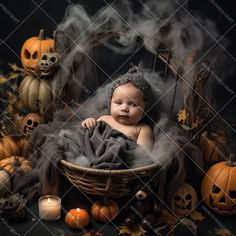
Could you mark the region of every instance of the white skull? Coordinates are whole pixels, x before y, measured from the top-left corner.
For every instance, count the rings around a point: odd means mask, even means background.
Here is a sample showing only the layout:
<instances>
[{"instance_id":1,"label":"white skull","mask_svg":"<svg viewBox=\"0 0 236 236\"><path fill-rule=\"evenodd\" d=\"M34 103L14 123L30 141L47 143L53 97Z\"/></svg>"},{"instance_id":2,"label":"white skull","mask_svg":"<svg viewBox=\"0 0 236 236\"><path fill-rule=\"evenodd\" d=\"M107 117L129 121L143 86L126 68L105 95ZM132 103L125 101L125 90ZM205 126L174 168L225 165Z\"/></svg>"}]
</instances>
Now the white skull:
<instances>
[{"instance_id":1,"label":"white skull","mask_svg":"<svg viewBox=\"0 0 236 236\"><path fill-rule=\"evenodd\" d=\"M45 52L41 57L41 58L38 63L39 68L41 72L41 76L48 76L53 74L56 67L58 66L59 62L59 54L55 52Z\"/></svg>"}]
</instances>

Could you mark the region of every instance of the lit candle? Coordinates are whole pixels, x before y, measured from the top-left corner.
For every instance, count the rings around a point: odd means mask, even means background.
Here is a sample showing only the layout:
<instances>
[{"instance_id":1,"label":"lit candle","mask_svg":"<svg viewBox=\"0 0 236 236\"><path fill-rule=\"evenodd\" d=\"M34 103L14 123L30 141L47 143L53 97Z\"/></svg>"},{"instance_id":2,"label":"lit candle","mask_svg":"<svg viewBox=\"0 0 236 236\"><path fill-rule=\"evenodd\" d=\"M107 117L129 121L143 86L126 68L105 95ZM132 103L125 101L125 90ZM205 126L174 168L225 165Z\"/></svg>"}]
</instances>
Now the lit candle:
<instances>
[{"instance_id":1,"label":"lit candle","mask_svg":"<svg viewBox=\"0 0 236 236\"><path fill-rule=\"evenodd\" d=\"M38 201L39 212L39 216L42 220L49 221L54 221L58 220L61 216L61 200L58 196L50 195L44 195L46 196L42 196Z\"/></svg>"}]
</instances>

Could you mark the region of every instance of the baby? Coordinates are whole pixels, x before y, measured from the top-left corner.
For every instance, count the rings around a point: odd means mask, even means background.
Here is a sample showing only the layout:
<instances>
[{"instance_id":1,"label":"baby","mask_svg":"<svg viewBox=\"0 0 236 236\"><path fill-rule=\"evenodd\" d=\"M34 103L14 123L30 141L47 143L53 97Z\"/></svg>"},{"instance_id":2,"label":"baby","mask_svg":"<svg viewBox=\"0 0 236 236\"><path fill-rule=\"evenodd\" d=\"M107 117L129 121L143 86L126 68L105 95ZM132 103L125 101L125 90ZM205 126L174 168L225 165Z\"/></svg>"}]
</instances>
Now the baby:
<instances>
[{"instance_id":1,"label":"baby","mask_svg":"<svg viewBox=\"0 0 236 236\"><path fill-rule=\"evenodd\" d=\"M144 147L145 149L150 150L152 147L154 139L153 134L151 127L147 124L143 122L144 112L146 110L148 101L148 95L150 92L150 86L141 73L138 68L134 66L128 72L115 82L111 89L110 97L108 106L110 114L101 116L97 119L93 118L89 118L85 119L82 123L82 127L90 129L96 126L97 121L104 121L110 125L114 129L119 131L123 133L128 137Z\"/></svg>"}]
</instances>

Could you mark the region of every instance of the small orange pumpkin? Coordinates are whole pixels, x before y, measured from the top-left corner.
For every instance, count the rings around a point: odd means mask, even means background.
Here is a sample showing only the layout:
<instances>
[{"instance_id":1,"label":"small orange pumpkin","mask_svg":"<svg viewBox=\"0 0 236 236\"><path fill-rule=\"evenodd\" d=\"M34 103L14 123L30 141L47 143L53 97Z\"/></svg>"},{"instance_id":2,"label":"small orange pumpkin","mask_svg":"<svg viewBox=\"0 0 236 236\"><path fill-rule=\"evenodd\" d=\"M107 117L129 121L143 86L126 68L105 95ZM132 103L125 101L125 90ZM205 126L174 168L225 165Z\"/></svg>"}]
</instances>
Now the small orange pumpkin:
<instances>
[{"instance_id":1,"label":"small orange pumpkin","mask_svg":"<svg viewBox=\"0 0 236 236\"><path fill-rule=\"evenodd\" d=\"M47 51L53 51L54 47L54 40L49 38L44 39L44 31L45 30L41 29L38 37L32 37L26 40L23 45L21 51L21 60L24 68L27 73L31 74L35 74L39 73L39 70L38 63L42 55Z\"/></svg>"},{"instance_id":2,"label":"small orange pumpkin","mask_svg":"<svg viewBox=\"0 0 236 236\"><path fill-rule=\"evenodd\" d=\"M48 80L35 78L31 76L26 76L21 83L19 89L20 96L20 100L25 108L28 109L33 112L38 112L42 115L48 107L50 107L52 100L53 96L52 95L51 85L49 81Z\"/></svg>"},{"instance_id":3,"label":"small orange pumpkin","mask_svg":"<svg viewBox=\"0 0 236 236\"><path fill-rule=\"evenodd\" d=\"M67 213L65 218L65 222L70 228L75 229L81 229L88 225L89 223L89 215L85 209L77 208L76 209L72 209Z\"/></svg>"},{"instance_id":4,"label":"small orange pumpkin","mask_svg":"<svg viewBox=\"0 0 236 236\"><path fill-rule=\"evenodd\" d=\"M201 186L201 193L205 204L212 210L216 213L223 215L231 215L236 214L236 180L235 182L236 176L236 162L229 161L225 162L220 162L210 167L203 179Z\"/></svg>"},{"instance_id":5,"label":"small orange pumpkin","mask_svg":"<svg viewBox=\"0 0 236 236\"><path fill-rule=\"evenodd\" d=\"M12 175L16 173L17 172L26 173L32 170L31 162L22 157L17 156L13 156L11 157L10 157L0 160L0 169L1 169L5 170L8 174Z\"/></svg>"},{"instance_id":6,"label":"small orange pumpkin","mask_svg":"<svg viewBox=\"0 0 236 236\"><path fill-rule=\"evenodd\" d=\"M5 136L1 138L0 139L0 160L7 157L17 155L19 154L19 149L15 141L9 137Z\"/></svg>"},{"instance_id":7,"label":"small orange pumpkin","mask_svg":"<svg viewBox=\"0 0 236 236\"><path fill-rule=\"evenodd\" d=\"M119 211L119 209L118 205L115 201L111 200L108 200L104 201L97 201L92 205L91 212L93 217L98 220L102 222L107 222L115 218Z\"/></svg>"}]
</instances>

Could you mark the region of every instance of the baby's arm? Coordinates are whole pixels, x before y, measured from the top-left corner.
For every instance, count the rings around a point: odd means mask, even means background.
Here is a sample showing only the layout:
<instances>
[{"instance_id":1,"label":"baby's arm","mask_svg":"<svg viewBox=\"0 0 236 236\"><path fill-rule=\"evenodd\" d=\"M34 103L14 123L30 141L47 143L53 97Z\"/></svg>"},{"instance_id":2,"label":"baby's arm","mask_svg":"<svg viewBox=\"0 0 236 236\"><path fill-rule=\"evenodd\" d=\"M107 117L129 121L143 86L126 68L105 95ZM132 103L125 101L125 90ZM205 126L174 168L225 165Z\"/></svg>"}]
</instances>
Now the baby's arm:
<instances>
[{"instance_id":1,"label":"baby's arm","mask_svg":"<svg viewBox=\"0 0 236 236\"><path fill-rule=\"evenodd\" d=\"M138 136L137 141L138 144L143 146L145 149L150 150L152 149L152 144L153 146L154 140L153 132L151 128L151 127L146 124L142 126Z\"/></svg>"},{"instance_id":2,"label":"baby's arm","mask_svg":"<svg viewBox=\"0 0 236 236\"><path fill-rule=\"evenodd\" d=\"M82 124L82 127L90 129L95 127L97 123L96 119L91 117L92 118L88 118L83 121L82 120L81 126Z\"/></svg>"}]
</instances>

